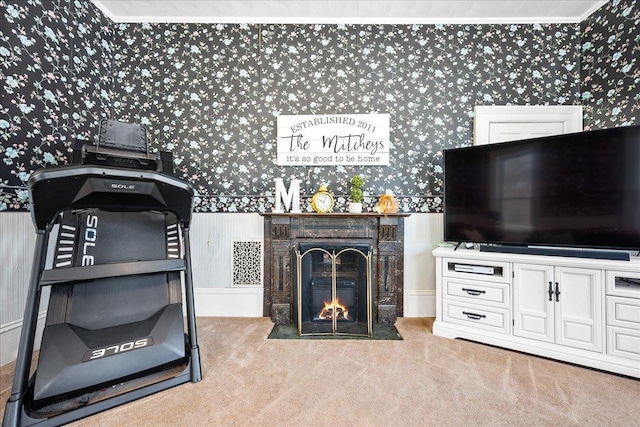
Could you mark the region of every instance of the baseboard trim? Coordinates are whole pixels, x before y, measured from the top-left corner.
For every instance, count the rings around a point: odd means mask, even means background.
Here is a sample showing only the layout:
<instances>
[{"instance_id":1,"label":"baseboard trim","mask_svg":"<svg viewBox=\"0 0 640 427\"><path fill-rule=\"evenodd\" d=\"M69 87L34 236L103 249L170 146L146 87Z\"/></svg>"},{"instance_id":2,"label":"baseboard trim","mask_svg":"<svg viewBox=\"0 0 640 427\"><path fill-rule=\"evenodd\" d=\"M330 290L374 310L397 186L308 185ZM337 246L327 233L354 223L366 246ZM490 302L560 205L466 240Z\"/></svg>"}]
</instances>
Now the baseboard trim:
<instances>
[{"instance_id":1,"label":"baseboard trim","mask_svg":"<svg viewBox=\"0 0 640 427\"><path fill-rule=\"evenodd\" d=\"M232 288L194 288L196 311L196 316L245 317L262 317L263 303L263 287L236 287ZM405 290L404 317L435 317L436 295L436 290Z\"/></svg>"},{"instance_id":2,"label":"baseboard trim","mask_svg":"<svg viewBox=\"0 0 640 427\"><path fill-rule=\"evenodd\" d=\"M432 289L430 290L409 290L405 289L404 294L405 299L404 304L404 317L435 317L436 313L436 291Z\"/></svg>"},{"instance_id":3,"label":"baseboard trim","mask_svg":"<svg viewBox=\"0 0 640 427\"><path fill-rule=\"evenodd\" d=\"M22 326L22 319L20 319L0 325L0 366L10 363L16 360ZM36 330L36 335L34 343L34 350L38 350L40 347L40 343L44 326L44 320L46 317L46 310L38 312L38 320Z\"/></svg>"},{"instance_id":4,"label":"baseboard trim","mask_svg":"<svg viewBox=\"0 0 640 427\"><path fill-rule=\"evenodd\" d=\"M263 305L263 287L234 287L232 288L195 288L194 292L196 316L209 317L262 317Z\"/></svg>"},{"instance_id":5,"label":"baseboard trim","mask_svg":"<svg viewBox=\"0 0 640 427\"><path fill-rule=\"evenodd\" d=\"M263 287L208 288L194 288L196 316L209 317L262 317L263 305ZM404 317L435 317L435 290L405 290ZM0 366L11 362L16 359L19 340L22 323L22 319L0 325ZM39 315L38 329L36 339L36 348L39 348L44 322L39 322L46 317L46 311L41 311Z\"/></svg>"}]
</instances>

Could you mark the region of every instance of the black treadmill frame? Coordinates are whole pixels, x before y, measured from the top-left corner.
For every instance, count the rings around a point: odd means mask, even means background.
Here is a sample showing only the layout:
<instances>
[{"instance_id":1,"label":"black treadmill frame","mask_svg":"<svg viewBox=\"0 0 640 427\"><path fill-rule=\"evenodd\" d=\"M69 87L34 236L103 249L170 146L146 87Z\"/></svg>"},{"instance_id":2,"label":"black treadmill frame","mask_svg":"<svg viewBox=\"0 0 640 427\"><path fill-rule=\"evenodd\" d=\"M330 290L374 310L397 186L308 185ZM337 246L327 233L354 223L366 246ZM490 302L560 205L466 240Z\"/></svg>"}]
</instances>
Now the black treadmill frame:
<instances>
[{"instance_id":1,"label":"black treadmill frame","mask_svg":"<svg viewBox=\"0 0 640 427\"><path fill-rule=\"evenodd\" d=\"M11 393L5 408L3 427L35 425L44 426L56 426L68 423L187 382L198 382L202 379L199 349L197 340L189 232L194 191L189 183L161 172L88 165L55 167L39 170L33 173L28 182L31 201L31 211L37 235L30 280ZM110 277L168 271L184 271L187 324L186 341L189 361L184 371L173 377L84 406L46 418L34 418L29 415L27 408L31 384L29 377L42 290L44 286L76 281L84 278ZM129 212L152 210L174 213L182 230L184 249L184 258L141 262L129 262L110 264L108 270L101 266L45 270L45 263L50 233L59 214L65 209L78 209L91 208Z\"/></svg>"}]
</instances>

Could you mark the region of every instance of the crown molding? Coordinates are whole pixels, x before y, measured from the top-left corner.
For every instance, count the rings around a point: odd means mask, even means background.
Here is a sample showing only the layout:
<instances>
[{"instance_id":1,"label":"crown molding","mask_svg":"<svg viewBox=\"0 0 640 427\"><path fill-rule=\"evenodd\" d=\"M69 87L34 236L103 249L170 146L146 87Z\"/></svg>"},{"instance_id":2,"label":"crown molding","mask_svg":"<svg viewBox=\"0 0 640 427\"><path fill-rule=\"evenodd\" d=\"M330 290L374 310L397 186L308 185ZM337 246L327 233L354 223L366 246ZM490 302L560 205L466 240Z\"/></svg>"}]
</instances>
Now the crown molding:
<instances>
[{"instance_id":1,"label":"crown molding","mask_svg":"<svg viewBox=\"0 0 640 427\"><path fill-rule=\"evenodd\" d=\"M579 22L581 22L589 18L592 14L598 10L610 1L611 0L600 0L599 2L585 12L580 18Z\"/></svg>"},{"instance_id":2,"label":"crown molding","mask_svg":"<svg viewBox=\"0 0 640 427\"><path fill-rule=\"evenodd\" d=\"M402 3L405 10L397 9L392 13L383 7L383 3L356 1L346 1L340 11L325 7L321 7L322 1L310 1L305 8L305 1L272 1L204 2L186 1L179 3L167 1L162 8L142 7L145 3L150 7L155 1L132 0L128 2L116 0L91 0L113 23L189 23L230 24L290 24L311 25L318 24L341 25L383 25L387 24L400 25L425 24L453 25L530 24L573 24L580 23L610 0L599 0L584 13L566 16L545 16L543 12L536 13L523 6L518 9L521 16L503 16L499 13L491 15L491 9L485 10L479 7L484 3L467 1L473 8L460 13L467 16L442 16L447 13L446 2L438 1L424 3L432 6L424 6L412 9L409 1L398 1L397 4ZM121 12L114 14L115 7L122 7ZM266 3L273 3L273 7L265 8ZM327 5L335 3L327 0ZM487 3L499 3L494 0ZM532 16L524 16L529 12Z\"/></svg>"},{"instance_id":3,"label":"crown molding","mask_svg":"<svg viewBox=\"0 0 640 427\"><path fill-rule=\"evenodd\" d=\"M125 22L119 20L120 18L112 13L110 9L109 9L103 4L101 0L91 0L92 3L108 18L112 21L116 23L121 22Z\"/></svg>"},{"instance_id":4,"label":"crown molding","mask_svg":"<svg viewBox=\"0 0 640 427\"><path fill-rule=\"evenodd\" d=\"M230 24L267 24L322 25L507 25L511 24L520 25L551 24L578 24L583 20L576 18L554 17L518 19L494 18L479 19L449 18L334 18L310 17L298 18L294 17L278 18L244 17L230 17L216 18L187 16L189 17L139 16L132 18L113 18L107 15L114 23L173 23Z\"/></svg>"}]
</instances>

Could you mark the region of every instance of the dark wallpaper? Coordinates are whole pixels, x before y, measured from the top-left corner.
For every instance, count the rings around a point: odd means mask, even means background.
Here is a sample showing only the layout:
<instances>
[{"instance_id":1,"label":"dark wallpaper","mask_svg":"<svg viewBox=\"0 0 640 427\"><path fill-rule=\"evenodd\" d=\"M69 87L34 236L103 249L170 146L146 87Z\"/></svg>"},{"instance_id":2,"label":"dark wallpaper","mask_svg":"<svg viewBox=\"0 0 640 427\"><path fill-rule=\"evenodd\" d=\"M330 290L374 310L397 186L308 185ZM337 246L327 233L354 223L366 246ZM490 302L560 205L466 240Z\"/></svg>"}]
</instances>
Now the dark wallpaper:
<instances>
[{"instance_id":1,"label":"dark wallpaper","mask_svg":"<svg viewBox=\"0 0 640 427\"><path fill-rule=\"evenodd\" d=\"M398 196L403 212L438 212L441 208L442 150L471 144L474 105L584 104L586 129L638 124L640 66L635 58L639 56L640 8L635 1L612 1L581 24L509 25L226 25L204 24L111 24L91 3L70 0L13 2L1 1L0 73L4 90L0 115L0 210L21 210L29 207L24 184L30 172L42 166L67 163L68 145L76 138L93 140L101 117L147 125L153 148L173 151L178 175L190 181L198 191L196 210L204 212L257 212L272 209L273 178L302 178L302 192L309 196L324 182L339 196L348 193L347 181L356 172L365 175L365 209L372 207L380 194L389 190ZM391 117L391 166L276 167L276 115L280 114L350 114L354 113L389 113ZM338 209L344 209L345 198L337 197Z\"/></svg>"},{"instance_id":2,"label":"dark wallpaper","mask_svg":"<svg viewBox=\"0 0 640 427\"><path fill-rule=\"evenodd\" d=\"M614 0L580 24L583 33L581 46L583 87L580 103L584 106L585 130L640 124L640 4L637 0L629 1Z\"/></svg>"},{"instance_id":3,"label":"dark wallpaper","mask_svg":"<svg viewBox=\"0 0 640 427\"><path fill-rule=\"evenodd\" d=\"M270 200L265 195L272 191L274 177L303 179L303 193L312 194L323 181L337 194L348 193L348 179L355 173L364 173L370 206L387 190L400 197L401 209L414 212L439 210L442 187L442 149L471 144L474 104L570 104L578 102L580 94L579 34L577 25L482 26L288 25L197 25L156 24L119 26L116 47L113 117L148 124L157 146L172 150L179 170L195 184L199 193L198 211L262 211L270 209ZM391 114L391 165L387 167L275 167L277 114L339 114L371 112Z\"/></svg>"},{"instance_id":4,"label":"dark wallpaper","mask_svg":"<svg viewBox=\"0 0 640 427\"><path fill-rule=\"evenodd\" d=\"M24 186L31 172L41 167L68 163L71 143L76 139L93 139L100 119L109 115L111 101L110 94L112 83L111 73L113 29L110 22L89 1L55 0L31 0L12 2L0 1L0 83L2 87L2 103L0 109L0 211L28 208L28 196Z\"/></svg>"}]
</instances>

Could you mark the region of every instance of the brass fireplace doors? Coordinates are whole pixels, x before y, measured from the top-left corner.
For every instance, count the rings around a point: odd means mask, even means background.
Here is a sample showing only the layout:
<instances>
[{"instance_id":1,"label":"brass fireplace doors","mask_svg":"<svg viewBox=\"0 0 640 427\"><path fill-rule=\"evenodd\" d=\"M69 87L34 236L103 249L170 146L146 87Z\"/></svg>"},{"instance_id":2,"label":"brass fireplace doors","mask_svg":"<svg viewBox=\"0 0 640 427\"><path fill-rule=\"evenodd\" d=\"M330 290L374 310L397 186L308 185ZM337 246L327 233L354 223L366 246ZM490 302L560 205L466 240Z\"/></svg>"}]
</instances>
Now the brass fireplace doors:
<instances>
[{"instance_id":1,"label":"brass fireplace doors","mask_svg":"<svg viewBox=\"0 0 640 427\"><path fill-rule=\"evenodd\" d=\"M299 335L335 335L372 336L372 303L373 299L372 280L372 248L368 245L355 245L351 246L323 244L302 243L296 248L294 312L296 316Z\"/></svg>"}]
</instances>

